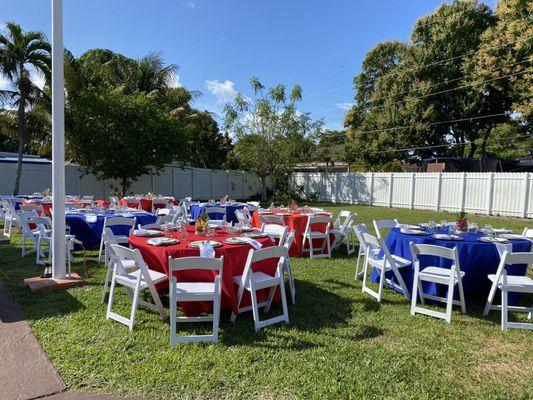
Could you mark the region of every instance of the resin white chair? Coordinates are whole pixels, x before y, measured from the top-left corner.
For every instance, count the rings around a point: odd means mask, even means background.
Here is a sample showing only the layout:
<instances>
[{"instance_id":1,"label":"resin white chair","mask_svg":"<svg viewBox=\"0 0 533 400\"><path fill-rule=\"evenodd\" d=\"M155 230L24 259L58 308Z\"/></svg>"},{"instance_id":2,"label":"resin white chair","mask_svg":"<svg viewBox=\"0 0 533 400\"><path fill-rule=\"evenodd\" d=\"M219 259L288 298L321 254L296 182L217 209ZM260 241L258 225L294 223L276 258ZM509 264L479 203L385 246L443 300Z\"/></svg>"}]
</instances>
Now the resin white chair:
<instances>
[{"instance_id":1,"label":"resin white chair","mask_svg":"<svg viewBox=\"0 0 533 400\"><path fill-rule=\"evenodd\" d=\"M153 198L152 201L152 213L155 214L160 209L166 209L169 202L164 198Z\"/></svg>"},{"instance_id":2,"label":"resin white chair","mask_svg":"<svg viewBox=\"0 0 533 400\"><path fill-rule=\"evenodd\" d=\"M145 263L139 250L137 249L133 250L116 244L110 245L110 254L113 264L113 273L106 315L106 319L112 319L125 325L132 331L134 326L136 312L139 304L158 312L164 322L167 317L166 312L155 288L156 284L163 282L167 280L167 275L163 273L149 269ZM113 311L113 305L117 283L124 286L132 302L132 306L129 318L119 315ZM140 293L148 289L154 302L154 304L140 299ZM124 266L124 260L133 260L137 268L133 271L128 271Z\"/></svg>"},{"instance_id":3,"label":"resin white chair","mask_svg":"<svg viewBox=\"0 0 533 400\"><path fill-rule=\"evenodd\" d=\"M330 247L333 249L338 249L344 243L346 247L347 255L351 255L355 251L355 247L353 243L352 232L352 226L354 222L355 218L355 214L348 211L342 210L339 214L336 219L330 232L334 234L334 240Z\"/></svg>"},{"instance_id":4,"label":"resin white chair","mask_svg":"<svg viewBox=\"0 0 533 400\"><path fill-rule=\"evenodd\" d=\"M529 228L527 227L523 229L522 235L523 237L530 240L533 240L533 228Z\"/></svg>"},{"instance_id":5,"label":"resin white chair","mask_svg":"<svg viewBox=\"0 0 533 400\"><path fill-rule=\"evenodd\" d=\"M34 218L39 216L35 211L24 211L18 213L19 222L21 227L22 239L21 256L24 257L29 254L36 252L38 248L38 243L39 231L35 224ZM27 248L28 244L28 240L33 246L33 247L29 249ZM31 228L32 225L36 227Z\"/></svg>"},{"instance_id":6,"label":"resin white chair","mask_svg":"<svg viewBox=\"0 0 533 400\"><path fill-rule=\"evenodd\" d=\"M283 216L273 215L260 215L259 219L260 219L261 224L275 224L283 226L285 226L285 222Z\"/></svg>"},{"instance_id":7,"label":"resin white chair","mask_svg":"<svg viewBox=\"0 0 533 400\"><path fill-rule=\"evenodd\" d=\"M282 245L285 241L287 236L288 231L288 227L275 224L262 224L261 228L261 232L266 234L272 239L277 241L278 245Z\"/></svg>"},{"instance_id":8,"label":"resin white chair","mask_svg":"<svg viewBox=\"0 0 533 400\"><path fill-rule=\"evenodd\" d=\"M21 204L20 207L20 212L29 211L34 211L36 212L38 216L45 216L45 212L43 206L40 204Z\"/></svg>"},{"instance_id":9,"label":"resin white chair","mask_svg":"<svg viewBox=\"0 0 533 400\"><path fill-rule=\"evenodd\" d=\"M251 225L252 219L251 214L247 207L242 209L237 209L235 212L236 217L239 223L244 227L250 227Z\"/></svg>"},{"instance_id":10,"label":"resin white chair","mask_svg":"<svg viewBox=\"0 0 533 400\"><path fill-rule=\"evenodd\" d=\"M283 267L286 258L288 258L288 251L285 247L279 246L273 246L262 249L249 251L243 274L234 277L234 283L238 285L237 304L239 314L251 310L253 314L254 325L256 332L267 326L284 321L289 324L289 317L284 284ZM264 312L268 314L277 287L280 287L280 292L282 307L282 315L263 320L260 319L259 308L263 308ZM274 276L259 271L253 272L253 264L269 259L277 259L278 263ZM258 302L257 295L257 290L270 289L267 301L262 302ZM251 305L246 307L241 307L241 303L244 291L249 292L251 297ZM237 315L232 313L231 318L231 322L235 322Z\"/></svg>"},{"instance_id":11,"label":"resin white chair","mask_svg":"<svg viewBox=\"0 0 533 400\"><path fill-rule=\"evenodd\" d=\"M386 282L391 287L402 292L406 298L410 297L409 291L398 269L411 266L411 262L395 255L391 255L383 239L371 235L363 232L363 238L366 244L367 250L365 260L363 276L362 291L369 294L381 304L383 288ZM368 271L373 267L377 269L380 275L378 293L367 286ZM397 284L385 276L391 271L399 283Z\"/></svg>"},{"instance_id":12,"label":"resin white chair","mask_svg":"<svg viewBox=\"0 0 533 400\"><path fill-rule=\"evenodd\" d=\"M487 316L490 310L501 310L501 329L504 330L509 328L533 330L533 323L508 322L508 315L509 311L522 312L527 312L529 321L532 319L533 307L511 306L508 303L508 297L509 293L533 294L533 279L528 276L509 275L506 268L508 265L526 264L529 270L533 264L533 253L527 252L521 252L513 253L505 251L502 256L496 274L487 275L492 284L484 310L484 316ZM501 305L493 305L494 298L498 289L501 291Z\"/></svg>"},{"instance_id":13,"label":"resin white chair","mask_svg":"<svg viewBox=\"0 0 533 400\"><path fill-rule=\"evenodd\" d=\"M102 292L102 303L105 303L105 299L108 291L109 284L114 267L114 262L118 257L116 254L114 258L111 257L112 252L110 246L113 245L119 245L117 240L111 229L108 227L103 230L102 239L104 243L104 264L106 267L106 275ZM134 260L127 259L122 259L122 268L127 271L133 271L137 268Z\"/></svg>"},{"instance_id":14,"label":"resin white chair","mask_svg":"<svg viewBox=\"0 0 533 400\"><path fill-rule=\"evenodd\" d=\"M359 242L359 246L356 266L355 275L356 280L363 276L363 267L359 272L360 264L360 260L366 258L367 247L368 247L364 239L363 234L370 234L370 233L365 223L354 225L353 230ZM379 254L379 250L378 251Z\"/></svg>"},{"instance_id":15,"label":"resin white chair","mask_svg":"<svg viewBox=\"0 0 533 400\"><path fill-rule=\"evenodd\" d=\"M116 226L122 226L129 227L129 233L130 235L136 225L136 217L132 218L122 217L113 217L109 218L107 216L104 220L104 223L102 231L102 236L106 228ZM120 244L129 244L129 235L115 235L116 240ZM103 241L103 237L100 242L98 261L102 260L104 240Z\"/></svg>"},{"instance_id":16,"label":"resin white chair","mask_svg":"<svg viewBox=\"0 0 533 400\"><path fill-rule=\"evenodd\" d=\"M382 238L382 235L381 230L386 229L390 229L397 226L398 222L397 218L392 220L374 220L373 223L377 238Z\"/></svg>"},{"instance_id":17,"label":"resin white chair","mask_svg":"<svg viewBox=\"0 0 533 400\"><path fill-rule=\"evenodd\" d=\"M174 216L170 215L160 215L162 216L158 216L155 222L150 224L140 225L139 224L139 229L160 229L161 225L169 223L174 223Z\"/></svg>"},{"instance_id":18,"label":"resin white chair","mask_svg":"<svg viewBox=\"0 0 533 400\"><path fill-rule=\"evenodd\" d=\"M296 293L294 281L292 274L290 261L290 257L288 255L283 265L283 274L284 278L287 273L287 278L289 285L290 292L291 294L292 304L295 304L295 297ZM289 252L292 245L294 241L295 231L291 230L284 241L281 245L286 248L288 252Z\"/></svg>"},{"instance_id":19,"label":"resin white chair","mask_svg":"<svg viewBox=\"0 0 533 400\"><path fill-rule=\"evenodd\" d=\"M217 342L220 316L222 284L223 262L223 257L219 258L190 257L176 258L168 257L168 265L170 280L170 343L173 347L176 343L203 342ZM190 317L184 316L177 317L178 307L178 302L213 302L213 310L211 314ZM213 330L212 334L208 335L199 335L177 336L176 329L177 322L212 322ZM174 273L186 270L210 270L217 273L213 282L178 282Z\"/></svg>"},{"instance_id":20,"label":"resin white chair","mask_svg":"<svg viewBox=\"0 0 533 400\"><path fill-rule=\"evenodd\" d=\"M141 200L141 199L134 197L126 197L125 200L125 204L127 207L134 208L140 210L142 209Z\"/></svg>"},{"instance_id":21,"label":"resin white chair","mask_svg":"<svg viewBox=\"0 0 533 400\"><path fill-rule=\"evenodd\" d=\"M411 304L411 315L418 313L442 319L449 323L451 322L451 314L453 305L460 305L462 313L466 313L465 301L462 280L465 274L460 268L458 255L456 247L452 248L426 244L418 244L410 243L411 252L413 257L414 271ZM442 285L447 285L447 297L443 297L424 293L423 286L424 281ZM445 268L432 265L421 268L420 263L420 256L431 256L435 259L442 259L449 260L453 263L450 268ZM421 307L417 305L417 292L419 296L421 303L424 304L426 299L446 303L446 312L441 312ZM454 300L455 285L458 287L459 300Z\"/></svg>"},{"instance_id":22,"label":"resin white chair","mask_svg":"<svg viewBox=\"0 0 533 400\"><path fill-rule=\"evenodd\" d=\"M2 205L4 212L4 218L3 235L10 238L14 228L22 229L20 223L19 216L12 203L6 200L2 201Z\"/></svg>"},{"instance_id":23,"label":"resin white chair","mask_svg":"<svg viewBox=\"0 0 533 400\"><path fill-rule=\"evenodd\" d=\"M302 246L302 254L308 252L310 258L324 258L322 257L331 258L331 252L330 231L332 228L332 218L327 216L308 216L307 224L303 235ZM317 241L323 244L319 247L314 247ZM317 225L325 225L325 228L317 228ZM318 254L314 254L317 250L321 252Z\"/></svg>"},{"instance_id":24,"label":"resin white chair","mask_svg":"<svg viewBox=\"0 0 533 400\"><path fill-rule=\"evenodd\" d=\"M207 207L205 208L205 212L209 218L209 221L211 224L222 225L223 221L227 220L226 213L226 208L224 207L212 206L211 207ZM222 214L222 218L216 217L218 218L214 218L214 214Z\"/></svg>"}]
</instances>

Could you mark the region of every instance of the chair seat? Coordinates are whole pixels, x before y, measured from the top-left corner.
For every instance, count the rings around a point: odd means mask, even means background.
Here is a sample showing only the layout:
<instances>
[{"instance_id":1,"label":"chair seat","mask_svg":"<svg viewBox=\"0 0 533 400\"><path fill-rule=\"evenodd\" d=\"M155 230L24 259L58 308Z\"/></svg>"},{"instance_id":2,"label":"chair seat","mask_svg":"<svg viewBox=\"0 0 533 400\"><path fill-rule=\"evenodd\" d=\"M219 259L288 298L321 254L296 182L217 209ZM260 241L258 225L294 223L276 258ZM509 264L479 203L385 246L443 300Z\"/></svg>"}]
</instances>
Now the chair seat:
<instances>
[{"instance_id":1,"label":"chair seat","mask_svg":"<svg viewBox=\"0 0 533 400\"><path fill-rule=\"evenodd\" d=\"M419 273L420 279L433 281L448 284L450 279L451 269L433 266L429 266L422 269ZM461 271L460 274L461 278L463 278L466 272ZM457 278L455 277L453 282L457 282Z\"/></svg>"},{"instance_id":2,"label":"chair seat","mask_svg":"<svg viewBox=\"0 0 533 400\"><path fill-rule=\"evenodd\" d=\"M127 275L116 275L116 281L122 284L127 286L134 287L141 272L138 268L137 270L128 272ZM167 275L163 273L149 269L148 272L152 281L154 285L167 280ZM144 279L141 279L140 290L145 290L148 286Z\"/></svg>"},{"instance_id":3,"label":"chair seat","mask_svg":"<svg viewBox=\"0 0 533 400\"><path fill-rule=\"evenodd\" d=\"M326 238L328 235L324 232L310 232L306 234L308 235L307 236L311 238Z\"/></svg>"},{"instance_id":4,"label":"chair seat","mask_svg":"<svg viewBox=\"0 0 533 400\"><path fill-rule=\"evenodd\" d=\"M395 255L391 255L392 258L395 262L396 268L401 268L406 267L411 265L410 261L403 258ZM379 263L381 268L382 268L385 263L385 258L381 258L377 260L373 260L372 264ZM392 267L387 263L385 270L388 272L388 271L392 270Z\"/></svg>"},{"instance_id":5,"label":"chair seat","mask_svg":"<svg viewBox=\"0 0 533 400\"><path fill-rule=\"evenodd\" d=\"M533 293L533 279L526 276L507 275L507 287L509 291ZM487 276L491 282L496 282L496 274L491 274ZM503 277L500 277L498 284L500 288L503 284Z\"/></svg>"},{"instance_id":6,"label":"chair seat","mask_svg":"<svg viewBox=\"0 0 533 400\"><path fill-rule=\"evenodd\" d=\"M261 272L253 272L251 279L253 279L254 283L255 289L261 289L270 287L275 286L279 283L279 277L269 275L265 273ZM234 282L239 285L242 279L242 275L234 276ZM245 286L246 290L251 290L249 282Z\"/></svg>"},{"instance_id":7,"label":"chair seat","mask_svg":"<svg viewBox=\"0 0 533 400\"><path fill-rule=\"evenodd\" d=\"M193 300L201 301L210 300L214 299L215 293L215 284L212 282L180 282L176 284L176 289L175 293L176 297L176 300L189 301L195 301Z\"/></svg>"},{"instance_id":8,"label":"chair seat","mask_svg":"<svg viewBox=\"0 0 533 400\"><path fill-rule=\"evenodd\" d=\"M127 235L115 235L115 239L120 243L124 242L128 242L129 240L129 236Z\"/></svg>"}]
</instances>

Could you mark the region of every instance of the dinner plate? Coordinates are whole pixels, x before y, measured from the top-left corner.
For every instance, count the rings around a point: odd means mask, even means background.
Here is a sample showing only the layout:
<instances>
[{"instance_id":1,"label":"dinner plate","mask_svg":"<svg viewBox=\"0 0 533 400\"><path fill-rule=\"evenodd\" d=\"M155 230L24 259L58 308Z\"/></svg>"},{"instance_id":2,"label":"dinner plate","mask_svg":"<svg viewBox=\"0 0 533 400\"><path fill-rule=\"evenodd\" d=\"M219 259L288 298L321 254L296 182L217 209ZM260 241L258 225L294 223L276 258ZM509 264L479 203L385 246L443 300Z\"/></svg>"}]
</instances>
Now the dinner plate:
<instances>
[{"instance_id":1,"label":"dinner plate","mask_svg":"<svg viewBox=\"0 0 533 400\"><path fill-rule=\"evenodd\" d=\"M506 238L494 237L490 237L486 236L488 237L482 237L478 238L478 240L483 242L490 243L509 243L509 240L505 239Z\"/></svg>"},{"instance_id":2,"label":"dinner plate","mask_svg":"<svg viewBox=\"0 0 533 400\"><path fill-rule=\"evenodd\" d=\"M178 244L180 243L180 241L174 238L162 237L160 238L152 238L147 240L147 243L154 246L162 246Z\"/></svg>"},{"instance_id":3,"label":"dinner plate","mask_svg":"<svg viewBox=\"0 0 533 400\"><path fill-rule=\"evenodd\" d=\"M251 233L247 233L246 236L256 239L257 238L263 238L268 236L267 234L259 232L249 232Z\"/></svg>"},{"instance_id":4,"label":"dinner plate","mask_svg":"<svg viewBox=\"0 0 533 400\"><path fill-rule=\"evenodd\" d=\"M251 238L247 237L231 237L224 240L224 243L236 245L244 244L248 244L250 242Z\"/></svg>"},{"instance_id":5,"label":"dinner plate","mask_svg":"<svg viewBox=\"0 0 533 400\"><path fill-rule=\"evenodd\" d=\"M137 229L139 230L134 230L133 233L134 236L143 237L150 237L159 236L163 235L163 232L157 230L153 230L149 229L148 230L142 229Z\"/></svg>"},{"instance_id":6,"label":"dinner plate","mask_svg":"<svg viewBox=\"0 0 533 400\"><path fill-rule=\"evenodd\" d=\"M189 243L188 245L191 247L199 248L202 243L206 242L206 241L200 240L196 241L194 241ZM214 247L219 247L223 244L217 241L214 241L210 240L212 241L207 241Z\"/></svg>"},{"instance_id":7,"label":"dinner plate","mask_svg":"<svg viewBox=\"0 0 533 400\"><path fill-rule=\"evenodd\" d=\"M428 235L428 232L421 230L412 229L408 231L406 231L402 229L401 232L401 233L409 235Z\"/></svg>"},{"instance_id":8,"label":"dinner plate","mask_svg":"<svg viewBox=\"0 0 533 400\"><path fill-rule=\"evenodd\" d=\"M462 237L457 235L439 234L434 234L433 237L440 240L448 240L459 241L464 239Z\"/></svg>"}]
</instances>

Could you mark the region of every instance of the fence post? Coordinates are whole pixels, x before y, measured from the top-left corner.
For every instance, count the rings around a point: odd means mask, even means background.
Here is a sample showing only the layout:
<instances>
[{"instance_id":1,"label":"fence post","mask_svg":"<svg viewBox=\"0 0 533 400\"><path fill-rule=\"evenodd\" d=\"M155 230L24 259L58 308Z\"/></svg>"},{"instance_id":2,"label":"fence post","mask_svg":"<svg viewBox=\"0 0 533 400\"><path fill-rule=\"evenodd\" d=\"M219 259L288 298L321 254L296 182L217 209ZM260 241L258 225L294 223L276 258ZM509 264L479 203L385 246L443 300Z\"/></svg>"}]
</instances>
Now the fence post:
<instances>
[{"instance_id":1,"label":"fence post","mask_svg":"<svg viewBox=\"0 0 533 400\"><path fill-rule=\"evenodd\" d=\"M245 200L245 171L243 170L241 171L242 181L242 200Z\"/></svg>"},{"instance_id":2,"label":"fence post","mask_svg":"<svg viewBox=\"0 0 533 400\"><path fill-rule=\"evenodd\" d=\"M460 210L462 213L465 209L466 197L466 172L463 172L462 175L462 181L461 200Z\"/></svg>"},{"instance_id":3,"label":"fence post","mask_svg":"<svg viewBox=\"0 0 533 400\"><path fill-rule=\"evenodd\" d=\"M371 207L373 204L373 200L374 182L374 174L372 171L370 174L370 192L369 203Z\"/></svg>"},{"instance_id":4,"label":"fence post","mask_svg":"<svg viewBox=\"0 0 533 400\"><path fill-rule=\"evenodd\" d=\"M335 204L337 203L338 195L338 175L337 173L333 173L334 191L334 199L333 203Z\"/></svg>"},{"instance_id":5,"label":"fence post","mask_svg":"<svg viewBox=\"0 0 533 400\"><path fill-rule=\"evenodd\" d=\"M174 172L175 168L173 167L171 167L171 171L172 183L171 188L172 186L172 196L175 198L179 197L176 194L175 187L175 183Z\"/></svg>"},{"instance_id":6,"label":"fence post","mask_svg":"<svg viewBox=\"0 0 533 400\"><path fill-rule=\"evenodd\" d=\"M525 218L527 217L529 194L529 173L525 172L527 173L524 173L524 195L523 199L524 201L523 206L522 217Z\"/></svg>"},{"instance_id":7,"label":"fence post","mask_svg":"<svg viewBox=\"0 0 533 400\"><path fill-rule=\"evenodd\" d=\"M438 174L438 178L436 198L436 211L440 211L441 198L442 186L442 172L439 172Z\"/></svg>"},{"instance_id":8,"label":"fence post","mask_svg":"<svg viewBox=\"0 0 533 400\"><path fill-rule=\"evenodd\" d=\"M393 173L390 173L389 176L389 197L388 204L389 208L392 207L393 189Z\"/></svg>"},{"instance_id":9,"label":"fence post","mask_svg":"<svg viewBox=\"0 0 533 400\"><path fill-rule=\"evenodd\" d=\"M192 199L196 199L195 195L194 194L194 171L191 167L190 172L191 170L191 195Z\"/></svg>"},{"instance_id":10,"label":"fence post","mask_svg":"<svg viewBox=\"0 0 533 400\"><path fill-rule=\"evenodd\" d=\"M350 173L348 174L352 176L352 197L351 195L352 204L356 204L355 198L356 192L356 183L357 175L354 173Z\"/></svg>"},{"instance_id":11,"label":"fence post","mask_svg":"<svg viewBox=\"0 0 533 400\"><path fill-rule=\"evenodd\" d=\"M413 172L411 172L411 183L410 202L410 209L414 209L415 188L415 173Z\"/></svg>"},{"instance_id":12,"label":"fence post","mask_svg":"<svg viewBox=\"0 0 533 400\"><path fill-rule=\"evenodd\" d=\"M310 174L309 172L305 172L305 197L308 198L310 194L309 191L309 179Z\"/></svg>"},{"instance_id":13,"label":"fence post","mask_svg":"<svg viewBox=\"0 0 533 400\"><path fill-rule=\"evenodd\" d=\"M487 215L491 215L492 203L494 179L494 173L490 171L488 178L487 199L487 208L486 213Z\"/></svg>"}]
</instances>

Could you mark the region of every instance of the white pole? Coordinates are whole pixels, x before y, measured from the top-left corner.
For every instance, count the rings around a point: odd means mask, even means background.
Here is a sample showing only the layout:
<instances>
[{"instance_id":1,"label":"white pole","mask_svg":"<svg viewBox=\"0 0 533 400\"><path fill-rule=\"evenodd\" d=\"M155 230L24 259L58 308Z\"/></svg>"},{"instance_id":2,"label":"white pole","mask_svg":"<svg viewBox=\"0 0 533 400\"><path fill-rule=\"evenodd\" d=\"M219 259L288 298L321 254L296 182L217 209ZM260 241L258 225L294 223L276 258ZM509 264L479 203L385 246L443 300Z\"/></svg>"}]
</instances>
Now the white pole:
<instances>
[{"instance_id":1,"label":"white pole","mask_svg":"<svg viewBox=\"0 0 533 400\"><path fill-rule=\"evenodd\" d=\"M54 279L64 278L66 274L65 227L65 191L64 116L64 96L63 47L62 6L62 0L52 0L52 171L53 218L52 257L52 275Z\"/></svg>"}]
</instances>

